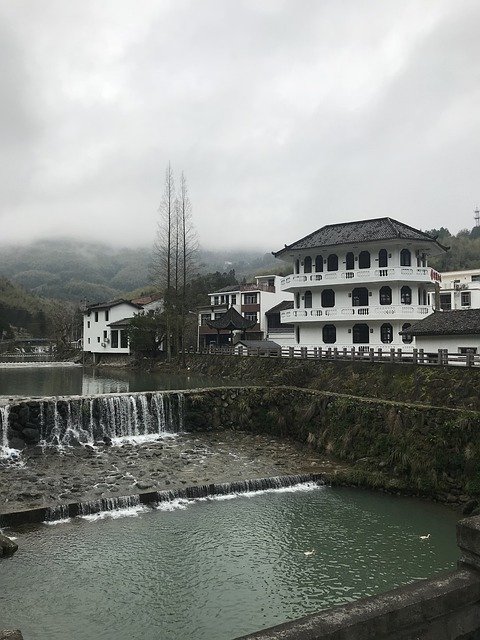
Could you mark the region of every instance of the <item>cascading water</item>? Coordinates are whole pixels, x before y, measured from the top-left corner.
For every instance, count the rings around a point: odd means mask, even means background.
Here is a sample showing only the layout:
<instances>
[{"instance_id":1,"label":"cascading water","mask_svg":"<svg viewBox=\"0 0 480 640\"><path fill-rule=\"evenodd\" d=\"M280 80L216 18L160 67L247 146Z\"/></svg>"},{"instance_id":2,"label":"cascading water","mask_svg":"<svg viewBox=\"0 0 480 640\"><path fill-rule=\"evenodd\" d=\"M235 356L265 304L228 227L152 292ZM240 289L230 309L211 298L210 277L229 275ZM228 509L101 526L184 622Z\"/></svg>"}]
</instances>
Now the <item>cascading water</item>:
<instances>
[{"instance_id":1,"label":"cascading water","mask_svg":"<svg viewBox=\"0 0 480 640\"><path fill-rule=\"evenodd\" d=\"M9 405L4 406L0 407L0 424L1 444L0 457L7 457L9 449L8 444L8 432L9 410Z\"/></svg>"},{"instance_id":2,"label":"cascading water","mask_svg":"<svg viewBox=\"0 0 480 640\"><path fill-rule=\"evenodd\" d=\"M121 442L127 440L137 440L154 439L165 433L173 433L183 430L184 422L184 398L182 392L127 394L90 397L52 398L22 404L24 412L28 413L27 424L18 425L19 405L10 408L14 418L12 424L15 434L20 439L25 432L24 425L29 427L27 431L31 439L27 444L39 443L43 447L60 447L82 444L93 445L97 442ZM2 452L8 450L8 407L1 407L0 419ZM36 429L38 436L33 433Z\"/></svg>"}]
</instances>

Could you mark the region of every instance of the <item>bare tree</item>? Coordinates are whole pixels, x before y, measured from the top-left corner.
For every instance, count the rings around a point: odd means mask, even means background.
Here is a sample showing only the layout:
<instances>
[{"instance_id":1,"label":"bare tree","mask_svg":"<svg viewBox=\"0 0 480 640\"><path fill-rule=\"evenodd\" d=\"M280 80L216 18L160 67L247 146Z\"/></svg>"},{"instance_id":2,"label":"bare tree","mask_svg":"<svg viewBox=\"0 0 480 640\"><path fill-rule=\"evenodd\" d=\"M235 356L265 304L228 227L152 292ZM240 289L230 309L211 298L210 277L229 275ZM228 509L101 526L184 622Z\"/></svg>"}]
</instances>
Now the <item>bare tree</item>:
<instances>
[{"instance_id":1,"label":"bare tree","mask_svg":"<svg viewBox=\"0 0 480 640\"><path fill-rule=\"evenodd\" d=\"M164 191L159 209L160 217L157 227L157 231L153 249L153 274L154 280L159 289L163 291L166 322L166 339L167 359L171 360L172 348L171 334L172 332L172 300L173 296L172 285L172 239L175 216L175 188L173 172L169 162L165 175Z\"/></svg>"},{"instance_id":2,"label":"bare tree","mask_svg":"<svg viewBox=\"0 0 480 640\"><path fill-rule=\"evenodd\" d=\"M178 197L175 196L175 189L173 172L169 163L166 172L164 192L159 210L160 214L153 254L153 277L159 289L163 291L166 327L166 340L167 360L171 359L173 350L177 354L185 342L185 327L188 310L186 297L187 285L193 272L194 264L194 257L198 246L196 234L192 221L191 208L186 179L182 172Z\"/></svg>"},{"instance_id":3,"label":"bare tree","mask_svg":"<svg viewBox=\"0 0 480 640\"><path fill-rule=\"evenodd\" d=\"M181 243L182 253L181 257L182 279L182 283L180 299L181 331L182 357L183 364L185 367L185 339L186 319L188 311L186 295L187 285L193 273L196 253L198 248L198 241L197 236L192 219L192 211L191 202L189 198L187 183L183 171L180 180L179 207L179 212L181 236Z\"/></svg>"}]
</instances>

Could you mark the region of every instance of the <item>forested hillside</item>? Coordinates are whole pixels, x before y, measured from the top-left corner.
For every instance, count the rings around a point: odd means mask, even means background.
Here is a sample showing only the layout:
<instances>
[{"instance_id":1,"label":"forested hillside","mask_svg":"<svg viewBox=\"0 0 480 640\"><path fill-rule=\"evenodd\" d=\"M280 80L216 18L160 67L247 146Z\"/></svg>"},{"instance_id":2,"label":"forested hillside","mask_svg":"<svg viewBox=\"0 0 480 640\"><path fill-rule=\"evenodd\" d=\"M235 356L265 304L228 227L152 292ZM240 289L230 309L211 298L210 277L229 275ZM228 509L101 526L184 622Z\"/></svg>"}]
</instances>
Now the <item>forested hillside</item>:
<instances>
[{"instance_id":1,"label":"forested hillside","mask_svg":"<svg viewBox=\"0 0 480 640\"><path fill-rule=\"evenodd\" d=\"M440 256L429 259L429 265L442 272L480 268L480 227L475 227L471 230L466 229L462 230L455 235L451 234L448 229L443 227L439 229L428 230L427 233L437 237L438 241L444 246L449 247L448 251Z\"/></svg>"},{"instance_id":2,"label":"forested hillside","mask_svg":"<svg viewBox=\"0 0 480 640\"><path fill-rule=\"evenodd\" d=\"M51 317L56 305L52 301L40 298L11 283L7 279L0 276L0 337L11 338L21 330L34 337L44 337L49 334L51 327Z\"/></svg>"}]
</instances>

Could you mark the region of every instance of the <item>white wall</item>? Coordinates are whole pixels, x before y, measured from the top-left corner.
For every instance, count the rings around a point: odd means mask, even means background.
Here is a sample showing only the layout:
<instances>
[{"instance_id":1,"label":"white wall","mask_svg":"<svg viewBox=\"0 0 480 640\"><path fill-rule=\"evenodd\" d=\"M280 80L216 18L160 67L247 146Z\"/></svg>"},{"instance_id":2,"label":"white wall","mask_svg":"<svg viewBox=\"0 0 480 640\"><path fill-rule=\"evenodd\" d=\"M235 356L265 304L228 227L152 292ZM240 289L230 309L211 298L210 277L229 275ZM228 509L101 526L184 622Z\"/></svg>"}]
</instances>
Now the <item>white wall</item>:
<instances>
[{"instance_id":1,"label":"white wall","mask_svg":"<svg viewBox=\"0 0 480 640\"><path fill-rule=\"evenodd\" d=\"M127 303L121 303L113 307L93 310L90 311L90 315L84 314L83 333L83 348L84 352L99 353L129 354L129 347L124 348L120 347L120 330L125 330L122 328L117 328L119 332L118 348L112 348L111 343L111 328L107 325L111 323L128 317L132 317L139 311L138 307L135 307ZM108 313L108 321L106 318L106 313ZM99 318L96 320L96 312ZM108 342L104 339L107 338Z\"/></svg>"},{"instance_id":2,"label":"white wall","mask_svg":"<svg viewBox=\"0 0 480 640\"><path fill-rule=\"evenodd\" d=\"M472 348L477 348L477 353L480 353L480 336L458 335L452 336L418 336L416 339L416 347L425 351L436 353L440 349L448 349L449 353L459 353L460 348L465 347Z\"/></svg>"}]
</instances>

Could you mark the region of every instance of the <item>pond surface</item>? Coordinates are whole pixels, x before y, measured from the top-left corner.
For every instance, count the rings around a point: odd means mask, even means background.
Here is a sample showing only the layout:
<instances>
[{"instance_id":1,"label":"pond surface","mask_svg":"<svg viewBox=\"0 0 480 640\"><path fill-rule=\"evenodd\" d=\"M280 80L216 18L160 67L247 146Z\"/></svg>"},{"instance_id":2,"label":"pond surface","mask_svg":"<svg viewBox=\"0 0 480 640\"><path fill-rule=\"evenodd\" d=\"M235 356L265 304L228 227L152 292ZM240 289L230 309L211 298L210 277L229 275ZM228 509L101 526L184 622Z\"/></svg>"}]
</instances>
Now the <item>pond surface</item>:
<instances>
[{"instance_id":1,"label":"pond surface","mask_svg":"<svg viewBox=\"0 0 480 640\"><path fill-rule=\"evenodd\" d=\"M22 629L26 640L200 640L227 640L352 599L374 594L445 569L454 569L457 553L455 541L455 514L439 505L356 490L322 487L308 490L244 495L231 500L219 499L176 505L181 508L143 512L134 517L74 521L10 534L18 536L19 551L11 558L0 560L0 606L2 627ZM419 536L430 532L430 540L422 541ZM315 549L315 555L305 556L304 551Z\"/></svg>"},{"instance_id":2,"label":"pond surface","mask_svg":"<svg viewBox=\"0 0 480 640\"><path fill-rule=\"evenodd\" d=\"M12 395L27 396L84 395L110 393L133 392L168 389L182 389L232 385L232 380L226 381L222 378L211 378L197 374L177 374L158 372L151 372L118 368L96 368L76 366L37 366L33 366L11 367L0 366L0 395L8 396Z\"/></svg>"}]
</instances>

